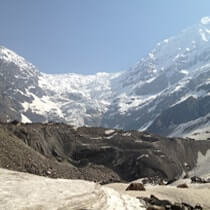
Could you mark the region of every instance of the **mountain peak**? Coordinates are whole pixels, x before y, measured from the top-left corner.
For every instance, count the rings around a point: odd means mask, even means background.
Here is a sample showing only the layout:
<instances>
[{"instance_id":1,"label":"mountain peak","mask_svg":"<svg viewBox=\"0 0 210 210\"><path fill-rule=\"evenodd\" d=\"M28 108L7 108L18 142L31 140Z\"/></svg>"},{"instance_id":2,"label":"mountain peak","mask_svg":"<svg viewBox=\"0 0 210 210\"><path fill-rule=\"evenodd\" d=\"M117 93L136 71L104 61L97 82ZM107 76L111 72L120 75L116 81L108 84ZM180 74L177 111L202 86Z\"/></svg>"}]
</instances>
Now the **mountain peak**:
<instances>
[{"instance_id":1,"label":"mountain peak","mask_svg":"<svg viewBox=\"0 0 210 210\"><path fill-rule=\"evenodd\" d=\"M210 24L210 17L208 16L201 18L201 24L206 25Z\"/></svg>"},{"instance_id":2,"label":"mountain peak","mask_svg":"<svg viewBox=\"0 0 210 210\"><path fill-rule=\"evenodd\" d=\"M21 69L19 70L23 70L27 72L33 71L32 72L36 71L37 73L37 70L35 66L29 62L23 57L19 55L13 51L3 46L0 46L0 60L1 60L6 63L12 63L16 65Z\"/></svg>"}]
</instances>

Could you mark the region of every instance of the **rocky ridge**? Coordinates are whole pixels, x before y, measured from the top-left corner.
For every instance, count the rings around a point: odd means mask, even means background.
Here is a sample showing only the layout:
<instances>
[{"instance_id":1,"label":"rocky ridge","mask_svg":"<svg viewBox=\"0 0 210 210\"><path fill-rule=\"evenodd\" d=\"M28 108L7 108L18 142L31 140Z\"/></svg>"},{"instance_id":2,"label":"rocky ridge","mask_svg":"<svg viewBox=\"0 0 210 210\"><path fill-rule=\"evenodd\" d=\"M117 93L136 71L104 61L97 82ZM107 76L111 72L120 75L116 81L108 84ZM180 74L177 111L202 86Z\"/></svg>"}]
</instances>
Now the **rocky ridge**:
<instances>
[{"instance_id":1,"label":"rocky ridge","mask_svg":"<svg viewBox=\"0 0 210 210\"><path fill-rule=\"evenodd\" d=\"M210 146L210 141L195 141L191 139L167 138L136 131L127 131L99 128L93 128L83 127L75 129L74 127L61 123L54 123L42 124L38 123L32 124L24 124L15 122L10 124L4 123L0 123L0 167L46 176L57 178L77 178L105 183L124 181L130 181L144 177L159 177L168 181L176 180L182 175L201 165L206 168L206 162L200 162L200 156L209 154Z\"/></svg>"}]
</instances>

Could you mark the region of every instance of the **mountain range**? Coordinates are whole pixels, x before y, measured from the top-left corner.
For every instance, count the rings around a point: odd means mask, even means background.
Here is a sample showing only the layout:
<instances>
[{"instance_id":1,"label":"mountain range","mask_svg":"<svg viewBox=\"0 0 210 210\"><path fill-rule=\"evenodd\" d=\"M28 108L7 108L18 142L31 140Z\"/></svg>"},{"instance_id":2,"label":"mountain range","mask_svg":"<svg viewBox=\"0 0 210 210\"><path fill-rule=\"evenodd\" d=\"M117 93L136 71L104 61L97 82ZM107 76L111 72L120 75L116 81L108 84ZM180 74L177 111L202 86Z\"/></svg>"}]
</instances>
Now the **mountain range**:
<instances>
[{"instance_id":1,"label":"mountain range","mask_svg":"<svg viewBox=\"0 0 210 210\"><path fill-rule=\"evenodd\" d=\"M184 30L176 36L171 37L160 42L144 57L140 60L132 67L126 71L117 73L98 73L94 75L81 75L72 73L66 74L48 74L40 72L35 66L14 52L4 47L0 47L0 119L5 122L17 120L27 123L34 122L48 122L52 121L68 123L77 127L83 126L113 128L118 128L128 130L134 130L147 131L166 136L178 136L198 138L206 138L209 136L210 116L210 17L203 17L199 23ZM202 133L202 136L197 134Z\"/></svg>"}]
</instances>

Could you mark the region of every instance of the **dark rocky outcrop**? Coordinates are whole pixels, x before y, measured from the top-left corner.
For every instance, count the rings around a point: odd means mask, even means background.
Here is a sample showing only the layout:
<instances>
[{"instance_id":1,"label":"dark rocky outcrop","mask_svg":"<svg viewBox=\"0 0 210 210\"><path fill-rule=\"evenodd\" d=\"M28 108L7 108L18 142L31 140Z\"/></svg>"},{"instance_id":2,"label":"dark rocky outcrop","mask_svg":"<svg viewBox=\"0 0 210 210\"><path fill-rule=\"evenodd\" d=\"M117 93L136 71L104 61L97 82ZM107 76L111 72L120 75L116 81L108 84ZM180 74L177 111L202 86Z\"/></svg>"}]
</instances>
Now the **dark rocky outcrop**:
<instances>
[{"instance_id":1,"label":"dark rocky outcrop","mask_svg":"<svg viewBox=\"0 0 210 210\"><path fill-rule=\"evenodd\" d=\"M145 201L147 208L147 210L202 210L203 208L199 205L193 206L189 204L185 203L173 203L167 200L162 200L157 198L156 196L152 195L151 194L150 198L145 198L139 197L139 199L143 199Z\"/></svg>"},{"instance_id":2,"label":"dark rocky outcrop","mask_svg":"<svg viewBox=\"0 0 210 210\"><path fill-rule=\"evenodd\" d=\"M192 183L196 183L203 184L210 183L210 178L205 179L197 176L193 176L192 178L191 176L191 181Z\"/></svg>"},{"instance_id":3,"label":"dark rocky outcrop","mask_svg":"<svg viewBox=\"0 0 210 210\"><path fill-rule=\"evenodd\" d=\"M160 185L164 185L168 184L168 181L163 179L163 178L156 176L154 177L146 177L141 180L142 183L145 184Z\"/></svg>"}]
</instances>

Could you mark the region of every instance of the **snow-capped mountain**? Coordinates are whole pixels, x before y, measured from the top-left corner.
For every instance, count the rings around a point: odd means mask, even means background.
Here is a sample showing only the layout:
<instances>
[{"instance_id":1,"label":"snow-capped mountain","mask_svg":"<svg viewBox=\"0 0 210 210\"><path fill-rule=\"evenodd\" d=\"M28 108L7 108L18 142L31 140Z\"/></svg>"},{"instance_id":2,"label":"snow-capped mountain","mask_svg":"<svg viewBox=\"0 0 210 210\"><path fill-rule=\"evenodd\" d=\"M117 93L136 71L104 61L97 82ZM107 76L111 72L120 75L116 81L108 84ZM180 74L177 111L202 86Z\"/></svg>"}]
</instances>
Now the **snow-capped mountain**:
<instances>
[{"instance_id":1,"label":"snow-capped mountain","mask_svg":"<svg viewBox=\"0 0 210 210\"><path fill-rule=\"evenodd\" d=\"M184 133L188 133L205 124L199 121L205 122L209 120L202 120L210 111L209 99L210 81L210 18L204 16L199 24L193 26L183 31L178 35L165 40L157 44L153 50L145 57L140 60L137 64L118 78L119 83L118 88L120 92L116 97L109 110L105 115L104 120L106 126L112 126L121 128L146 130L165 135L184 135ZM190 99L194 100L196 109L190 109L187 104L192 105ZM183 128L181 133L176 132L176 128L180 131L181 126ZM189 124L191 127L187 130Z\"/></svg>"},{"instance_id":2,"label":"snow-capped mountain","mask_svg":"<svg viewBox=\"0 0 210 210\"><path fill-rule=\"evenodd\" d=\"M3 47L0 48L0 118L6 121L17 119L24 122L51 121L56 121L65 122L79 126L85 125L90 126L98 126L131 129L146 130L160 134L167 135L192 135L198 130L207 129L210 125L209 121L210 109L210 17L203 17L199 23L183 31L178 35L164 40L156 45L154 49L127 71L119 73L107 74L109 73L99 73L87 76L75 74L53 75L41 73L31 64L24 59L13 52Z\"/></svg>"},{"instance_id":3,"label":"snow-capped mountain","mask_svg":"<svg viewBox=\"0 0 210 210\"><path fill-rule=\"evenodd\" d=\"M103 114L107 111L112 99L111 81L120 75L120 73L111 74L105 73L98 73L95 75L86 76L74 74L52 75L41 73L31 64L23 58L12 51L1 46L0 51L0 88L2 99L1 119L8 120L18 119L24 122L57 121L67 122L79 126L85 125L94 126L99 126Z\"/></svg>"}]
</instances>

